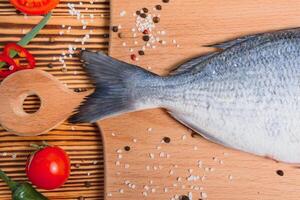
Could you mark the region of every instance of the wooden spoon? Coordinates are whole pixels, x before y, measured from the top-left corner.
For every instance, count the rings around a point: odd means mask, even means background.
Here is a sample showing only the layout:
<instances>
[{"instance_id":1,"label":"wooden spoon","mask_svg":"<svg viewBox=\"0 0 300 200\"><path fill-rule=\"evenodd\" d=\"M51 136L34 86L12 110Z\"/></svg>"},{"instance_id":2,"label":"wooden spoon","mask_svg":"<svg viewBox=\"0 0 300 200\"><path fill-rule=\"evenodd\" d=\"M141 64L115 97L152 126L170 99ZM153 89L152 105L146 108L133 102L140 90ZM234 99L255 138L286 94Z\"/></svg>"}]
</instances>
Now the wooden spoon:
<instances>
[{"instance_id":1,"label":"wooden spoon","mask_svg":"<svg viewBox=\"0 0 300 200\"><path fill-rule=\"evenodd\" d=\"M69 117L77 106L78 107L84 98L92 92L90 91L77 93L70 90L58 80L48 73L37 69L32 70L23 70L15 73L6 78L0 85L0 124L9 132L22 136L36 136L45 133L59 125ZM40 98L41 106L37 112L30 114L25 112L23 108L23 102L29 95L36 95Z\"/></svg>"}]
</instances>

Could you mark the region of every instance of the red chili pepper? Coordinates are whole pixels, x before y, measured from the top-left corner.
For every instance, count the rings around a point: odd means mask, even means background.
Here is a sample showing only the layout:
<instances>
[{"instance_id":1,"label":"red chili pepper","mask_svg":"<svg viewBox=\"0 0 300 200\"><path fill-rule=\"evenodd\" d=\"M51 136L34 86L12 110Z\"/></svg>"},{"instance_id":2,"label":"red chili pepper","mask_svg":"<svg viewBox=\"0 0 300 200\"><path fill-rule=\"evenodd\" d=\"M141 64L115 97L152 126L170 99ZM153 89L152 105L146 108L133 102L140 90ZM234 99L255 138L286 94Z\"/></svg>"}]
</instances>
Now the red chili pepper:
<instances>
[{"instance_id":1,"label":"red chili pepper","mask_svg":"<svg viewBox=\"0 0 300 200\"><path fill-rule=\"evenodd\" d=\"M10 75L10 74L15 72L17 68L17 66L14 60L6 55L2 54L0 54L0 61L2 61L6 63L10 66L8 70L0 70L0 79L3 78L4 78Z\"/></svg>"},{"instance_id":2,"label":"red chili pepper","mask_svg":"<svg viewBox=\"0 0 300 200\"><path fill-rule=\"evenodd\" d=\"M0 79L4 79L5 78L11 74L17 71L27 69L33 69L35 66L35 60L33 56L24 48L14 43L8 43L4 48L4 50L2 54L0 54L0 62L4 62L8 64L10 68L6 69L0 69ZM27 59L28 63L28 65L20 65L18 61L13 59L8 55L10 55L10 51L16 51L19 55L20 57L24 57Z\"/></svg>"},{"instance_id":3,"label":"red chili pepper","mask_svg":"<svg viewBox=\"0 0 300 200\"><path fill-rule=\"evenodd\" d=\"M31 69L35 67L35 60L33 56L28 52L28 50L19 45L15 43L7 43L9 44L5 45L3 53L8 56L9 56L11 51L16 51L20 57L25 57L27 60L29 65L24 68L29 69Z\"/></svg>"}]
</instances>

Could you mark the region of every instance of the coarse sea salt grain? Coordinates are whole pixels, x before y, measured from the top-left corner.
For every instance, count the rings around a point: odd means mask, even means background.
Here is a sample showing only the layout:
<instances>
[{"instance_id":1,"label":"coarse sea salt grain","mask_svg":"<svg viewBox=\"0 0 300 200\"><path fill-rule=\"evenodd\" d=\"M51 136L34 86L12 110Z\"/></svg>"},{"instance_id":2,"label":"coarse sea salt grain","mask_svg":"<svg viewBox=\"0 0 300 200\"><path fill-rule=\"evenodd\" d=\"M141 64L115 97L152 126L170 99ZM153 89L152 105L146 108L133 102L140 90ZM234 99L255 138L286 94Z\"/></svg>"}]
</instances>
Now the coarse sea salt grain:
<instances>
[{"instance_id":1,"label":"coarse sea salt grain","mask_svg":"<svg viewBox=\"0 0 300 200\"><path fill-rule=\"evenodd\" d=\"M154 159L154 157L155 157L153 153L149 153L149 157L152 159Z\"/></svg>"},{"instance_id":2,"label":"coarse sea salt grain","mask_svg":"<svg viewBox=\"0 0 300 200\"><path fill-rule=\"evenodd\" d=\"M165 187L164 190L165 194L166 193L168 192L168 188Z\"/></svg>"},{"instance_id":3,"label":"coarse sea salt grain","mask_svg":"<svg viewBox=\"0 0 300 200\"><path fill-rule=\"evenodd\" d=\"M161 157L165 157L165 152L160 152L159 156Z\"/></svg>"},{"instance_id":4,"label":"coarse sea salt grain","mask_svg":"<svg viewBox=\"0 0 300 200\"><path fill-rule=\"evenodd\" d=\"M189 199L192 200L193 198L192 192L189 192L188 195Z\"/></svg>"},{"instance_id":5,"label":"coarse sea salt grain","mask_svg":"<svg viewBox=\"0 0 300 200\"><path fill-rule=\"evenodd\" d=\"M124 10L123 9L120 13L120 16L123 17L126 15L126 11Z\"/></svg>"},{"instance_id":6,"label":"coarse sea salt grain","mask_svg":"<svg viewBox=\"0 0 300 200\"><path fill-rule=\"evenodd\" d=\"M136 143L137 143L137 139L133 139L133 142Z\"/></svg>"},{"instance_id":7,"label":"coarse sea salt grain","mask_svg":"<svg viewBox=\"0 0 300 200\"><path fill-rule=\"evenodd\" d=\"M225 152L223 154L224 156L228 156L230 154Z\"/></svg>"},{"instance_id":8,"label":"coarse sea salt grain","mask_svg":"<svg viewBox=\"0 0 300 200\"><path fill-rule=\"evenodd\" d=\"M197 163L199 168L202 168L203 164L204 163L200 160L199 159L198 163Z\"/></svg>"},{"instance_id":9,"label":"coarse sea salt grain","mask_svg":"<svg viewBox=\"0 0 300 200\"><path fill-rule=\"evenodd\" d=\"M208 197L207 193L203 192L200 192L200 195L202 199L206 199Z\"/></svg>"},{"instance_id":10,"label":"coarse sea salt grain","mask_svg":"<svg viewBox=\"0 0 300 200\"><path fill-rule=\"evenodd\" d=\"M153 31L152 30L155 26L155 25L152 19L152 15L150 14L145 18L140 17L142 16L137 16L136 19L136 26L139 32L144 32L145 30L149 31Z\"/></svg>"},{"instance_id":11,"label":"coarse sea salt grain","mask_svg":"<svg viewBox=\"0 0 300 200\"><path fill-rule=\"evenodd\" d=\"M124 189L120 189L119 191L120 193L124 193Z\"/></svg>"},{"instance_id":12,"label":"coarse sea salt grain","mask_svg":"<svg viewBox=\"0 0 300 200\"><path fill-rule=\"evenodd\" d=\"M126 169L127 169L131 166L129 164L125 164L124 167Z\"/></svg>"},{"instance_id":13,"label":"coarse sea salt grain","mask_svg":"<svg viewBox=\"0 0 300 200\"><path fill-rule=\"evenodd\" d=\"M233 180L233 176L231 175L229 175L228 178L230 181Z\"/></svg>"},{"instance_id":14,"label":"coarse sea salt grain","mask_svg":"<svg viewBox=\"0 0 300 200\"><path fill-rule=\"evenodd\" d=\"M120 153L122 153L122 151L123 150L119 149L115 152Z\"/></svg>"},{"instance_id":15,"label":"coarse sea salt grain","mask_svg":"<svg viewBox=\"0 0 300 200\"><path fill-rule=\"evenodd\" d=\"M144 189L148 191L150 189L148 185L146 185L145 184Z\"/></svg>"}]
</instances>

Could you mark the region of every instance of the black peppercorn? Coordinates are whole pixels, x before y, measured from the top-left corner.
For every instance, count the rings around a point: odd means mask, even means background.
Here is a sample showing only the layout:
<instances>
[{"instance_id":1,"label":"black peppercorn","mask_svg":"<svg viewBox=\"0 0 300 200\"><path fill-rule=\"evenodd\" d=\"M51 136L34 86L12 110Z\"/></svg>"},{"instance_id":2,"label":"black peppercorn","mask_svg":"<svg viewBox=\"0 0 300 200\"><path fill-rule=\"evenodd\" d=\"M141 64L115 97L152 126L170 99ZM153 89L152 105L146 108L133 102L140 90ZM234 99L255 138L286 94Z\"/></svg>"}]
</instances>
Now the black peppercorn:
<instances>
[{"instance_id":1,"label":"black peppercorn","mask_svg":"<svg viewBox=\"0 0 300 200\"><path fill-rule=\"evenodd\" d=\"M143 38L144 41L149 41L150 37L148 35L144 35Z\"/></svg>"},{"instance_id":2,"label":"black peppercorn","mask_svg":"<svg viewBox=\"0 0 300 200\"><path fill-rule=\"evenodd\" d=\"M113 26L112 29L113 32L118 32L118 27L117 26Z\"/></svg>"}]
</instances>

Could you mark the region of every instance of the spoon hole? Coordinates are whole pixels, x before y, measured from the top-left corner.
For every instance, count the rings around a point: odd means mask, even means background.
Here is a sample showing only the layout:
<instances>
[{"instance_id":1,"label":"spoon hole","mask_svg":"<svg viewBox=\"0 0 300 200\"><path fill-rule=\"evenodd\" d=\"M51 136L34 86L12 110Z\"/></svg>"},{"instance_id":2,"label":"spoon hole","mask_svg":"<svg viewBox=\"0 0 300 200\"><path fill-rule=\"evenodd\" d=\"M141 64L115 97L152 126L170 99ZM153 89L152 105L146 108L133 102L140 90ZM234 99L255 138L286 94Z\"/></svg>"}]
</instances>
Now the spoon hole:
<instances>
[{"instance_id":1,"label":"spoon hole","mask_svg":"<svg viewBox=\"0 0 300 200\"><path fill-rule=\"evenodd\" d=\"M36 94L33 94L29 95L24 99L23 104L23 109L25 113L32 114L36 113L40 108L41 106L41 99Z\"/></svg>"}]
</instances>

